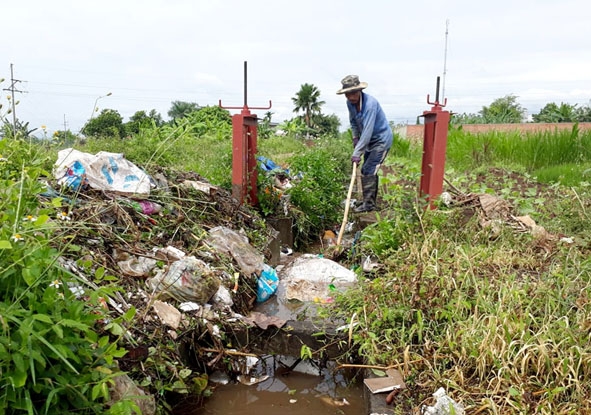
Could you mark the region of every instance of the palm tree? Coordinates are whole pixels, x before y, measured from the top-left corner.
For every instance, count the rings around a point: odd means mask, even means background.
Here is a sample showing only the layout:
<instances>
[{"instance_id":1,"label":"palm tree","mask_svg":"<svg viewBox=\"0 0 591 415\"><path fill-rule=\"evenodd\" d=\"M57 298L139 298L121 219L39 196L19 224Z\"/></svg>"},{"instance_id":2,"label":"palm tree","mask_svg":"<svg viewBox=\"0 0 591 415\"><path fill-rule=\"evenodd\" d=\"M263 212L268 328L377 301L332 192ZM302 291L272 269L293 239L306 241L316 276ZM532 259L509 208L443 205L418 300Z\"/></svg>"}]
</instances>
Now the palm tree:
<instances>
[{"instance_id":1,"label":"palm tree","mask_svg":"<svg viewBox=\"0 0 591 415\"><path fill-rule=\"evenodd\" d=\"M171 103L171 107L167 114L173 120L182 118L186 117L190 113L199 110L200 107L197 103L181 101L174 101Z\"/></svg>"},{"instance_id":2,"label":"palm tree","mask_svg":"<svg viewBox=\"0 0 591 415\"><path fill-rule=\"evenodd\" d=\"M294 110L295 114L303 110L304 114L304 120L307 127L310 128L312 120L312 115L321 111L321 106L326 103L323 101L319 101L320 92L316 86L306 83L301 86L299 91L292 99L295 106Z\"/></svg>"}]
</instances>

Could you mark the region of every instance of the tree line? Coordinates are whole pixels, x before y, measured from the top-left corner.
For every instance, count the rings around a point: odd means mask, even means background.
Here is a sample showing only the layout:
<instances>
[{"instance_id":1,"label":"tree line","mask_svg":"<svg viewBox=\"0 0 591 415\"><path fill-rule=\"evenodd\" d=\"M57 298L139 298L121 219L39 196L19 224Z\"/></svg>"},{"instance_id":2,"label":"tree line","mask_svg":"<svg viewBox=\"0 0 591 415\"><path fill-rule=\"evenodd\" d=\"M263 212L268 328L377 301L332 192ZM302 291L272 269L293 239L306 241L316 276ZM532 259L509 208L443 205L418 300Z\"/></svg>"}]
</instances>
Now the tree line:
<instances>
[{"instance_id":1,"label":"tree line","mask_svg":"<svg viewBox=\"0 0 591 415\"><path fill-rule=\"evenodd\" d=\"M486 124L517 123L528 122L527 117L527 110L519 104L515 95L507 95L492 102L489 106L485 106L477 113L471 113L453 114L452 119L455 124ZM532 121L538 123L586 122L591 122L591 109L588 105L579 107L578 104L568 104L563 102L559 104L552 102L547 104L536 114L532 114Z\"/></svg>"},{"instance_id":2,"label":"tree line","mask_svg":"<svg viewBox=\"0 0 591 415\"><path fill-rule=\"evenodd\" d=\"M217 106L200 107L196 102L173 101L167 114L170 119L167 121L154 109L148 111L142 110L135 112L126 123L119 112L113 109L103 109L99 115L91 117L79 132L87 137L98 137L105 136L122 138L139 133L142 128L151 127L160 127L166 124L173 125L183 119L189 117L207 130L222 126L224 130L231 126L231 116L228 111ZM494 100L490 105L484 107L477 113L452 113L452 124L487 124L533 122L543 123L580 122L591 122L591 107L562 102L558 104L553 102L547 104L536 114L532 114L531 119L527 119L527 111L518 101L515 95L511 94ZM269 111L259 121L258 131L261 138L266 138L278 131L291 135L303 137L333 136L339 134L340 120L336 114L324 114L322 108L325 103L321 98L321 92L314 84L304 83L292 98L294 117L279 124L272 122L273 113ZM29 137L37 129L30 129L28 123L20 120L13 124L7 117L10 111L3 113L0 106L0 137ZM69 141L77 137L70 131L56 131L53 138ZM421 120L417 116L417 124Z\"/></svg>"}]
</instances>

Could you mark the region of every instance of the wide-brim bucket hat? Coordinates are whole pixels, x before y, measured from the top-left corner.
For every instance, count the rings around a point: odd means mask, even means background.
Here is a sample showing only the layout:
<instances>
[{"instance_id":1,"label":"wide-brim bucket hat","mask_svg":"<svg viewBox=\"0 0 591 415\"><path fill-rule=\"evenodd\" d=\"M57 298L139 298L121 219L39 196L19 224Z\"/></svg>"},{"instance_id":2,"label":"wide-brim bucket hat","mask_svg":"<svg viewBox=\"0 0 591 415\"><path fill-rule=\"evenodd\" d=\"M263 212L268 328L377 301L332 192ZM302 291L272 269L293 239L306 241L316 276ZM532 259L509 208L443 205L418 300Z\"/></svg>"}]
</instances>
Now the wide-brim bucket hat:
<instances>
[{"instance_id":1,"label":"wide-brim bucket hat","mask_svg":"<svg viewBox=\"0 0 591 415\"><path fill-rule=\"evenodd\" d=\"M365 82L360 82L358 75L348 75L341 80L342 88L335 93L339 94L344 94L348 92L352 92L364 89L369 85Z\"/></svg>"}]
</instances>

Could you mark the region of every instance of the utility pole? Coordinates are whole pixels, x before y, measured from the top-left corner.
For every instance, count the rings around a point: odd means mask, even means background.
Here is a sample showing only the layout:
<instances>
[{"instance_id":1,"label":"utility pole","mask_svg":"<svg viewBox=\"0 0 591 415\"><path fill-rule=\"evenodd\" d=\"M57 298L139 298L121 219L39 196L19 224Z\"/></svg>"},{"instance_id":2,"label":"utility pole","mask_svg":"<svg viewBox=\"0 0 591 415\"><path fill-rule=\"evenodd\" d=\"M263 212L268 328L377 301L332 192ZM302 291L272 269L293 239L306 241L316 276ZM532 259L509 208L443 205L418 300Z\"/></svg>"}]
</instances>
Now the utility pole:
<instances>
[{"instance_id":1,"label":"utility pole","mask_svg":"<svg viewBox=\"0 0 591 415\"><path fill-rule=\"evenodd\" d=\"M11 93L11 97L13 121L13 137L16 138L16 113L15 109L16 105L15 98L15 92L23 93L23 91L21 91L15 88L15 86L18 82L22 82L21 80L15 79L14 80L13 65L11 62L10 66L11 72L11 86L8 88L4 88L3 90L12 92Z\"/></svg>"},{"instance_id":2,"label":"utility pole","mask_svg":"<svg viewBox=\"0 0 591 415\"><path fill-rule=\"evenodd\" d=\"M447 45L448 37L449 19L446 19L445 43L444 60L443 74L442 81L442 93L441 102L444 102L445 96L445 82L447 70Z\"/></svg>"}]
</instances>

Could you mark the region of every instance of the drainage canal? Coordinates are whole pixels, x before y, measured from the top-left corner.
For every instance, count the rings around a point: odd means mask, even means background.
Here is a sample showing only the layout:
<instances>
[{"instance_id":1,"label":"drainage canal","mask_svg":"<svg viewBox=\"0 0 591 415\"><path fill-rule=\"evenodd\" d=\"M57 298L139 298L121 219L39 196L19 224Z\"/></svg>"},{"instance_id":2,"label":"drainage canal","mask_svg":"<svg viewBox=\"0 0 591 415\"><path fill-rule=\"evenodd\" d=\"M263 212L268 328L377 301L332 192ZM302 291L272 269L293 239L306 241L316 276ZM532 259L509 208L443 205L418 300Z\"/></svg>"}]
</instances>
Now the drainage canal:
<instances>
[{"instance_id":1,"label":"drainage canal","mask_svg":"<svg viewBox=\"0 0 591 415\"><path fill-rule=\"evenodd\" d=\"M291 372L282 374L281 371L295 363L296 358L285 356L267 356L261 360L257 373L259 377L243 380L246 383L255 383L250 385L242 383L227 383L224 377L211 379L221 382L203 408L194 413L212 415L231 414L235 415L244 414L270 415L283 414L303 415L322 414L358 415L364 413L363 391L359 385L333 369L332 364L321 370L309 361L299 362Z\"/></svg>"},{"instance_id":2,"label":"drainage canal","mask_svg":"<svg viewBox=\"0 0 591 415\"><path fill-rule=\"evenodd\" d=\"M302 256L291 262L291 274L278 266L279 282L276 294L257 306L253 313L254 327L232 331L234 338L231 342L241 350L246 346L253 354L237 360L243 366L230 368L233 376L219 372L211 373L209 380L215 387L212 396L205 401L203 407L189 411L183 410L182 415L251 414L263 415L288 414L324 414L355 415L367 413L362 380L358 370L339 369L333 359L342 358L347 353L346 329L337 323L317 318L317 302L309 300L326 298L328 287L339 287L338 274L348 270L331 261L312 256ZM289 286L294 270L303 274L331 274L329 282L317 278L303 281L299 279ZM323 350L309 359L299 359L303 345L313 351Z\"/></svg>"}]
</instances>

